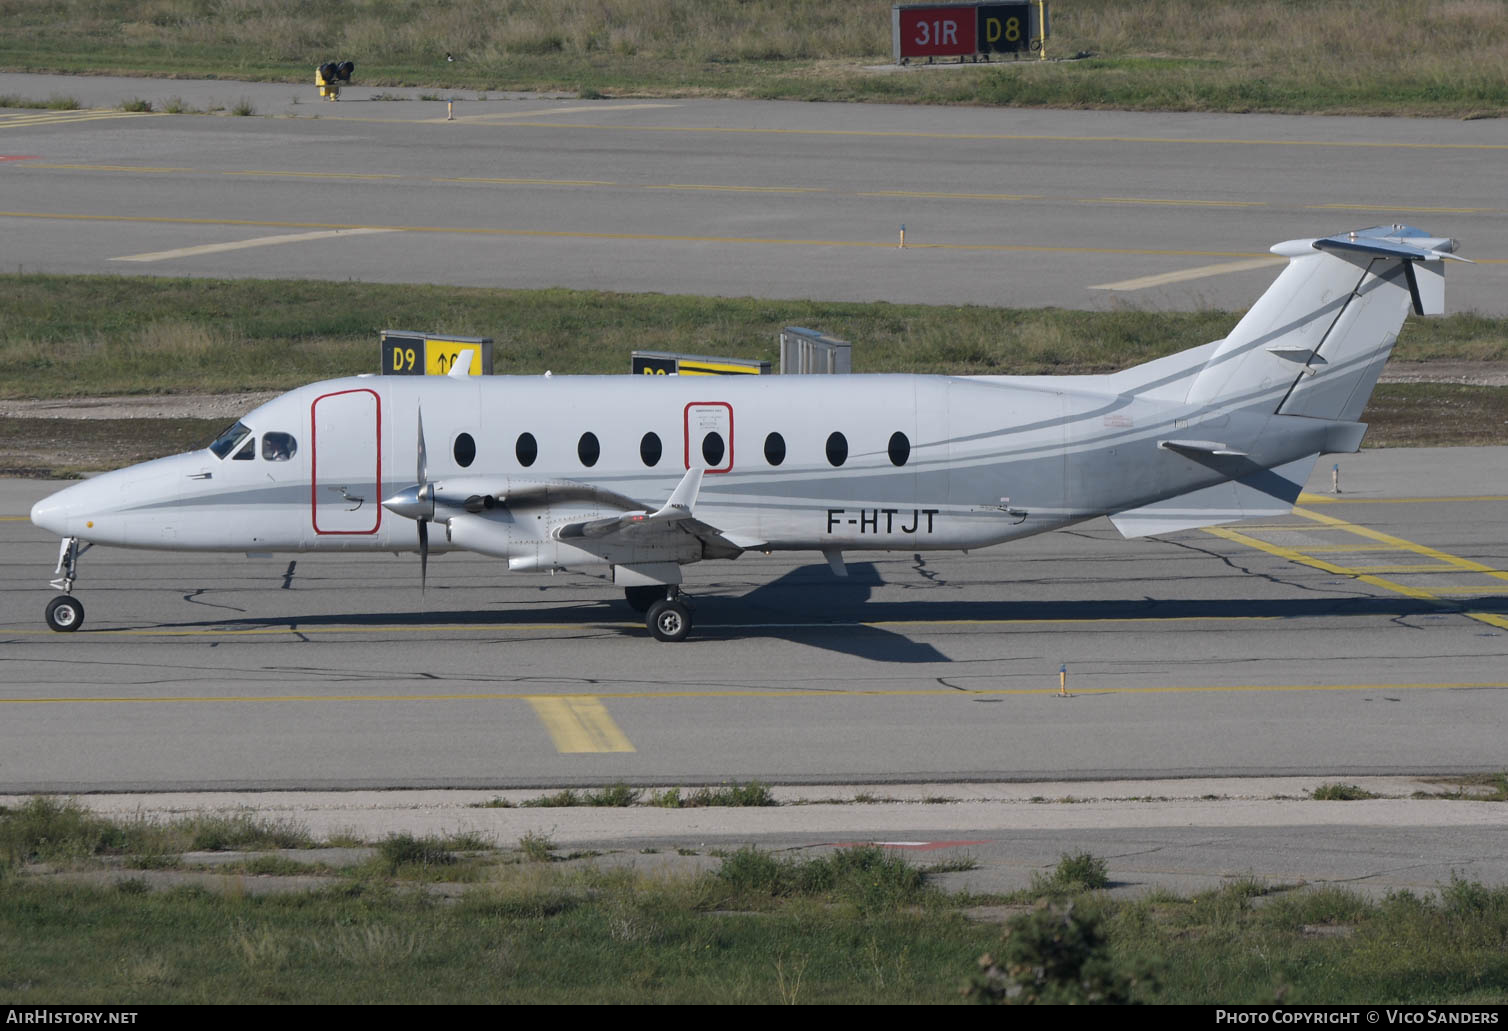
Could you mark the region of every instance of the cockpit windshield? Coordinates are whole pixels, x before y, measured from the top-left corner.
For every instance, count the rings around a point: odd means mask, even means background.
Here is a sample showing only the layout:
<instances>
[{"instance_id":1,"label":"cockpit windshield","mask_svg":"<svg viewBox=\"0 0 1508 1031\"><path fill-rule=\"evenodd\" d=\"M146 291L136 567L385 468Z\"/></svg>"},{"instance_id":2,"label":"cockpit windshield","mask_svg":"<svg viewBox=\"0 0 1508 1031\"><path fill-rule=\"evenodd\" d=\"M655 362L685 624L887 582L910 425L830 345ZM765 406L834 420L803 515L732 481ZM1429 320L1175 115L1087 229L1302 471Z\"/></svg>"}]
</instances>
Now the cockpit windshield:
<instances>
[{"instance_id":1,"label":"cockpit windshield","mask_svg":"<svg viewBox=\"0 0 1508 1031\"><path fill-rule=\"evenodd\" d=\"M251 435L252 430L239 421L225 430L209 445L209 449L219 458L223 460L244 440Z\"/></svg>"}]
</instances>

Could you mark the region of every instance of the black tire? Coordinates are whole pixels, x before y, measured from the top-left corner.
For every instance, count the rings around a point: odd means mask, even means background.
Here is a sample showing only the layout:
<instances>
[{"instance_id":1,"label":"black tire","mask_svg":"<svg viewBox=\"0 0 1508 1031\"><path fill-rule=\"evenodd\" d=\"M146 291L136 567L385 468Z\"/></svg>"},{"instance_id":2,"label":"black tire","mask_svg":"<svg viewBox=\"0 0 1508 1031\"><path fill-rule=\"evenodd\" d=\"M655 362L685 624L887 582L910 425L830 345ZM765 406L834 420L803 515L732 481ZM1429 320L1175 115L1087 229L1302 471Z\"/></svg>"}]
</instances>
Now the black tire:
<instances>
[{"instance_id":1,"label":"black tire","mask_svg":"<svg viewBox=\"0 0 1508 1031\"><path fill-rule=\"evenodd\" d=\"M84 609L81 603L71 596L58 596L48 604L45 613L46 622L51 629L58 632L72 632L78 630L84 621Z\"/></svg>"},{"instance_id":2,"label":"black tire","mask_svg":"<svg viewBox=\"0 0 1508 1031\"><path fill-rule=\"evenodd\" d=\"M656 640L663 642L682 642L689 634L692 627L690 612L684 604L677 600L663 599L654 603L648 610L646 624Z\"/></svg>"},{"instance_id":3,"label":"black tire","mask_svg":"<svg viewBox=\"0 0 1508 1031\"><path fill-rule=\"evenodd\" d=\"M645 586L632 586L624 588L625 597L627 602L634 611L641 613L646 613L654 603L667 597L667 588L659 585L649 585Z\"/></svg>"}]
</instances>

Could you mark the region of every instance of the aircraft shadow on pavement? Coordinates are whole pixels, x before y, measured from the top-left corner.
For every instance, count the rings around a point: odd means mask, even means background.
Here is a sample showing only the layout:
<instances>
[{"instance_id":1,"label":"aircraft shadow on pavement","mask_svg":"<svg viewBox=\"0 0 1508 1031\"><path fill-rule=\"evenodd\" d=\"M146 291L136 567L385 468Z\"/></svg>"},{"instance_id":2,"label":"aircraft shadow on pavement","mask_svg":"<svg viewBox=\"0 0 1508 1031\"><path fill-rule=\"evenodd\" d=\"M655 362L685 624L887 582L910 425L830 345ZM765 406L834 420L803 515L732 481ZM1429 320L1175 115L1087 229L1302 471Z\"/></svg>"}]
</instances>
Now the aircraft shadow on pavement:
<instances>
[{"instance_id":1,"label":"aircraft shadow on pavement","mask_svg":"<svg viewBox=\"0 0 1508 1031\"><path fill-rule=\"evenodd\" d=\"M781 639L878 661L920 663L952 661L932 645L910 639L907 628L874 625L888 623L996 622L1005 630L1012 622L1073 624L1115 620L1282 619L1365 616L1401 619L1463 611L1508 614L1508 596L1480 597L1456 605L1400 596L1358 597L1327 595L1284 598L1043 600L1018 597L1000 600L951 600L911 596L906 600L875 600L874 594L884 583L874 563L850 563L847 578L835 577L825 563L795 568L779 578L740 594L696 590L691 593L696 629L683 647L741 638ZM321 614L294 617L249 617L162 624L157 629L325 629L382 626L580 626L630 637L649 636L640 616L621 601L530 604L502 609L455 609L445 607L442 591L430 594L436 604L425 610ZM1001 582L1001 593L1013 591L1011 583Z\"/></svg>"}]
</instances>

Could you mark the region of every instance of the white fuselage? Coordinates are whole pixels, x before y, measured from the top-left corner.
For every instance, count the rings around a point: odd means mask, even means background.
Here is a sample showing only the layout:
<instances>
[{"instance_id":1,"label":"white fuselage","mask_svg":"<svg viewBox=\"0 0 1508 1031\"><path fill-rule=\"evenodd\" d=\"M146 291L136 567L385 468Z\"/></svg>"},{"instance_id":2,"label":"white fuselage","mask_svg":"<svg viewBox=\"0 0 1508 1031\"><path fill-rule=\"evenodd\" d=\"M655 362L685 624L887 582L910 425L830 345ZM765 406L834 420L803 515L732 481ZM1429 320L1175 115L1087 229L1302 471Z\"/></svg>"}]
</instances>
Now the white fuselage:
<instances>
[{"instance_id":1,"label":"white fuselage","mask_svg":"<svg viewBox=\"0 0 1508 1031\"><path fill-rule=\"evenodd\" d=\"M706 469L696 514L745 548L904 550L973 549L1186 492L1223 477L1157 447L1157 439L1190 420L1185 405L1115 393L1113 377L980 377L857 375L794 377L359 377L313 384L282 395L244 417L245 440L223 456L203 449L95 477L39 503L33 521L63 536L130 547L264 552L414 550L414 523L382 509L381 500L415 481L421 415L430 478L440 492L498 493L537 481L587 483L657 507L692 465ZM569 501L520 514L503 507L471 522L470 540L450 542L493 555L534 558L517 569L664 559L683 562L703 556L632 556L585 553L550 536L561 524L612 513L590 502ZM1228 433L1230 416L1207 412ZM431 547L443 551L449 542L439 533Z\"/></svg>"}]
</instances>

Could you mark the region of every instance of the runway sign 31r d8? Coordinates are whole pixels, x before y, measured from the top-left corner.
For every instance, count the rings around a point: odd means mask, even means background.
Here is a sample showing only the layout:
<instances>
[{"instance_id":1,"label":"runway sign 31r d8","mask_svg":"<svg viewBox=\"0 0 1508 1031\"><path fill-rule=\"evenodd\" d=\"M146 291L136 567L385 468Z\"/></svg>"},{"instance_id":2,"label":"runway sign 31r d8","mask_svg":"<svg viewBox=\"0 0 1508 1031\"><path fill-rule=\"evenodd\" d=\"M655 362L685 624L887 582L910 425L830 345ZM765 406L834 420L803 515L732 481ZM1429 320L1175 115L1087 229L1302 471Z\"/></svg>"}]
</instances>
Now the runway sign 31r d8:
<instances>
[{"instance_id":1,"label":"runway sign 31r d8","mask_svg":"<svg viewBox=\"0 0 1508 1031\"><path fill-rule=\"evenodd\" d=\"M963 57L1040 50L1047 35L1048 19L1046 0L1034 0L1024 3L901 5L892 7L893 57L898 64L919 58Z\"/></svg>"}]
</instances>

